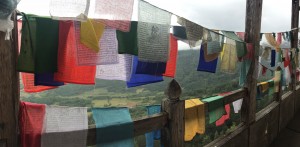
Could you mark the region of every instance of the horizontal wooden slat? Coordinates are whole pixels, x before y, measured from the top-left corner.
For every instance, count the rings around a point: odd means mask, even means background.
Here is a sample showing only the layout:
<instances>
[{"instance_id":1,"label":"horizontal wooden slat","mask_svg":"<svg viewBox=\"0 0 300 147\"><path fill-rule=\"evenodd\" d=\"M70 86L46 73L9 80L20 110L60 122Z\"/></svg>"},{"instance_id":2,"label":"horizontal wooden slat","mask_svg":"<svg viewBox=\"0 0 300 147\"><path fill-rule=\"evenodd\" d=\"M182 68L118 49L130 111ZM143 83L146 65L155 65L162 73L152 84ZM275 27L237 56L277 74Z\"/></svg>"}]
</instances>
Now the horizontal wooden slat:
<instances>
[{"instance_id":1,"label":"horizontal wooden slat","mask_svg":"<svg viewBox=\"0 0 300 147\"><path fill-rule=\"evenodd\" d=\"M273 101L273 102L261 110L257 113L256 114L256 119L255 120L257 121L262 118L266 115L268 114L275 108L279 105L279 102L275 101Z\"/></svg>"},{"instance_id":2,"label":"horizontal wooden slat","mask_svg":"<svg viewBox=\"0 0 300 147\"><path fill-rule=\"evenodd\" d=\"M168 119L168 113L164 112L161 113L153 115L137 120L134 121L134 136L142 135L148 132L152 132L151 131L163 128L167 123ZM95 145L96 143L96 127L93 125L88 129L87 144L89 146ZM118 133L117 131L116 133Z\"/></svg>"},{"instance_id":3,"label":"horizontal wooden slat","mask_svg":"<svg viewBox=\"0 0 300 147\"><path fill-rule=\"evenodd\" d=\"M235 130L227 134L216 139L210 143L204 146L207 147L220 147L222 146L235 137L239 135L245 130L247 129L247 127L242 121L236 128Z\"/></svg>"},{"instance_id":4,"label":"horizontal wooden slat","mask_svg":"<svg viewBox=\"0 0 300 147\"><path fill-rule=\"evenodd\" d=\"M236 90L231 92L227 95L224 96L224 103L227 104L231 103L237 100L245 97L247 93L247 90L245 89L238 89L240 90Z\"/></svg>"},{"instance_id":5,"label":"horizontal wooden slat","mask_svg":"<svg viewBox=\"0 0 300 147\"><path fill-rule=\"evenodd\" d=\"M283 100L288 97L294 92L291 91L286 92L285 94L283 94L281 99Z\"/></svg>"}]
</instances>

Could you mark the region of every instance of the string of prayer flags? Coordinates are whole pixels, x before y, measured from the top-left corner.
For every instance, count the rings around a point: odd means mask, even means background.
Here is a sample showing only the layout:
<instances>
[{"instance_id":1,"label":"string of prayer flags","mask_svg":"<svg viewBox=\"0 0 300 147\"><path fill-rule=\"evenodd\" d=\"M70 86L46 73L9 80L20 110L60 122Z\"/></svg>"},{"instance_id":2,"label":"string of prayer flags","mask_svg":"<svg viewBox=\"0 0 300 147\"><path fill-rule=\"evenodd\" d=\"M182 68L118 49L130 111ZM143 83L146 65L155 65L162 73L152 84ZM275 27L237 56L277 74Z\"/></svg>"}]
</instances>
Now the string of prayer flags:
<instances>
[{"instance_id":1,"label":"string of prayer flags","mask_svg":"<svg viewBox=\"0 0 300 147\"><path fill-rule=\"evenodd\" d=\"M46 114L44 122L44 130L41 139L41 146L46 147L62 146L67 147L81 147L86 146L86 142L88 125L88 121L87 108L83 107L73 107L51 106L46 106Z\"/></svg>"},{"instance_id":2,"label":"string of prayer flags","mask_svg":"<svg viewBox=\"0 0 300 147\"><path fill-rule=\"evenodd\" d=\"M31 15L28 15L24 14L22 21L22 26L21 33L19 34L21 37L20 52L17 61L17 65L16 67L17 71L22 72L28 72L33 73L35 69L35 52L36 34L36 24L35 17Z\"/></svg>"},{"instance_id":3,"label":"string of prayer flags","mask_svg":"<svg viewBox=\"0 0 300 147\"><path fill-rule=\"evenodd\" d=\"M233 45L228 42L226 42L223 47L223 52L221 56L220 71L227 73L235 73L236 71L237 62L237 58L235 57L237 57L235 49L235 45ZM230 43L234 43L236 42L232 42ZM232 41L231 39L230 41Z\"/></svg>"},{"instance_id":4,"label":"string of prayer flags","mask_svg":"<svg viewBox=\"0 0 300 147\"><path fill-rule=\"evenodd\" d=\"M220 95L212 97L211 97L203 99L201 100L204 102L208 103L209 118L209 122L210 124L215 122L219 119L225 114L226 114L224 107L224 101L223 96L218 96Z\"/></svg>"},{"instance_id":5,"label":"string of prayer flags","mask_svg":"<svg viewBox=\"0 0 300 147\"><path fill-rule=\"evenodd\" d=\"M95 84L95 80L96 66L77 66L76 61L76 45L74 24L73 21L60 21L59 24L59 39L58 60L58 71L54 76L54 80L57 81L68 83L81 84Z\"/></svg>"},{"instance_id":6,"label":"string of prayer flags","mask_svg":"<svg viewBox=\"0 0 300 147\"><path fill-rule=\"evenodd\" d=\"M75 33L76 43L77 51L76 49L77 60L77 64L80 66L104 65L107 64L115 64L119 62L118 59L118 46L116 36L116 30L114 29L109 28L105 28L104 32L98 44L100 45L100 51L97 53L84 45L80 43L80 22L76 22L74 23L75 27Z\"/></svg>"},{"instance_id":7,"label":"string of prayer flags","mask_svg":"<svg viewBox=\"0 0 300 147\"><path fill-rule=\"evenodd\" d=\"M171 27L173 28L173 33L174 37L178 39L179 40L186 40L187 39L186 28L182 26L175 26Z\"/></svg>"},{"instance_id":8,"label":"string of prayer flags","mask_svg":"<svg viewBox=\"0 0 300 147\"><path fill-rule=\"evenodd\" d=\"M77 1L71 0L51 0L50 3L49 9L50 14L53 19L62 20L69 20L86 21L89 9L90 4L90 0L75 0Z\"/></svg>"},{"instance_id":9,"label":"string of prayer flags","mask_svg":"<svg viewBox=\"0 0 300 147\"><path fill-rule=\"evenodd\" d=\"M215 57L205 59L206 53L207 48L206 44L205 44L201 46L200 51L200 56L198 65L197 70L198 71L203 71L208 72L215 73L216 71L218 60L218 55L220 54L216 53L218 54L214 56L213 54L212 54L208 57L213 56ZM210 61L207 61L208 60Z\"/></svg>"},{"instance_id":10,"label":"string of prayer flags","mask_svg":"<svg viewBox=\"0 0 300 147\"><path fill-rule=\"evenodd\" d=\"M271 33L265 33L264 35L268 43L275 48L277 52L280 50L280 44L278 43L277 42Z\"/></svg>"},{"instance_id":11,"label":"string of prayer flags","mask_svg":"<svg viewBox=\"0 0 300 147\"><path fill-rule=\"evenodd\" d=\"M138 18L139 21L137 35L138 33L138 49L139 47L138 53L139 59L140 61L155 62L167 62L169 58L169 37L171 18L171 13L167 12L156 7L148 3L143 1L139 1Z\"/></svg>"},{"instance_id":12,"label":"string of prayer flags","mask_svg":"<svg viewBox=\"0 0 300 147\"><path fill-rule=\"evenodd\" d=\"M226 107L225 108L226 114L221 117L221 118L216 121L216 126L220 126L224 124L226 120L228 120L230 117L230 105L228 104L224 106Z\"/></svg>"},{"instance_id":13,"label":"string of prayer flags","mask_svg":"<svg viewBox=\"0 0 300 147\"><path fill-rule=\"evenodd\" d=\"M54 80L54 73L45 73L43 74L34 74L34 85L52 86L61 86L65 84L63 82L59 82Z\"/></svg>"},{"instance_id":14,"label":"string of prayer flags","mask_svg":"<svg viewBox=\"0 0 300 147\"><path fill-rule=\"evenodd\" d=\"M146 140L146 147L154 147L154 140L157 140L161 138L161 130L156 130L145 134ZM146 106L147 110L148 116L151 115L157 114L161 112L161 106L159 105L153 105L151 106ZM163 146L162 144L161 146Z\"/></svg>"},{"instance_id":15,"label":"string of prayer flags","mask_svg":"<svg viewBox=\"0 0 300 147\"><path fill-rule=\"evenodd\" d=\"M177 58L178 50L178 42L176 38L171 34L170 35L170 54L169 59L166 66L166 70L164 74L162 75L164 76L173 78L175 77L176 69Z\"/></svg>"},{"instance_id":16,"label":"string of prayer flags","mask_svg":"<svg viewBox=\"0 0 300 147\"><path fill-rule=\"evenodd\" d=\"M117 30L117 34L118 46L118 53L121 54L129 54L133 55L138 56L138 52L137 35L137 28L138 22L134 21L131 22L130 31L128 32L124 32Z\"/></svg>"},{"instance_id":17,"label":"string of prayer flags","mask_svg":"<svg viewBox=\"0 0 300 147\"><path fill-rule=\"evenodd\" d=\"M136 74L146 74L159 76L163 74L164 72L165 74L166 68L166 63L164 62L158 62L154 63L148 62L138 61L138 62L136 70Z\"/></svg>"},{"instance_id":18,"label":"string of prayer flags","mask_svg":"<svg viewBox=\"0 0 300 147\"><path fill-rule=\"evenodd\" d=\"M239 80L239 84L240 86L244 86L244 85L246 81L246 77L249 70L251 64L251 60L243 60L241 63L240 71Z\"/></svg>"},{"instance_id":19,"label":"string of prayer flags","mask_svg":"<svg viewBox=\"0 0 300 147\"><path fill-rule=\"evenodd\" d=\"M214 31L208 30L208 37L206 41L207 41L208 49L208 54L218 53L222 51L223 46L224 42L224 36L216 32L220 32L218 31Z\"/></svg>"},{"instance_id":20,"label":"string of prayer flags","mask_svg":"<svg viewBox=\"0 0 300 147\"><path fill-rule=\"evenodd\" d=\"M277 33L277 44L281 44L282 42L282 33Z\"/></svg>"},{"instance_id":21,"label":"string of prayer flags","mask_svg":"<svg viewBox=\"0 0 300 147\"><path fill-rule=\"evenodd\" d=\"M23 25L22 29L21 51L18 60L17 66L17 70L19 71L35 73L48 73L48 72L52 73L57 71L57 66L58 32L58 21L47 18L39 17L31 15L24 16Z\"/></svg>"},{"instance_id":22,"label":"string of prayer flags","mask_svg":"<svg viewBox=\"0 0 300 147\"><path fill-rule=\"evenodd\" d=\"M185 129L184 140L187 141L191 141L194 137L197 134L195 133L204 134L205 132L205 112L204 103L202 102L198 99L188 99L190 100L185 100L185 118L184 116L185 122Z\"/></svg>"},{"instance_id":23,"label":"string of prayer flags","mask_svg":"<svg viewBox=\"0 0 300 147\"><path fill-rule=\"evenodd\" d=\"M21 76L24 88L24 91L30 93L41 92L43 91L53 89L58 87L55 86L35 86L35 77L34 77L35 75L31 73L27 73L21 72Z\"/></svg>"},{"instance_id":24,"label":"string of prayer flags","mask_svg":"<svg viewBox=\"0 0 300 147\"><path fill-rule=\"evenodd\" d=\"M246 43L241 39L233 32L227 31L222 31L222 32L227 38L227 39L229 38L235 40L236 47L237 57L240 58L241 58L247 54Z\"/></svg>"},{"instance_id":25,"label":"string of prayer flags","mask_svg":"<svg viewBox=\"0 0 300 147\"><path fill-rule=\"evenodd\" d=\"M269 88L268 92L269 90L269 95L273 95L274 93L274 87L275 83L274 85L274 80L269 80L268 82Z\"/></svg>"},{"instance_id":26,"label":"string of prayer flags","mask_svg":"<svg viewBox=\"0 0 300 147\"><path fill-rule=\"evenodd\" d=\"M246 45L247 53L244 57L243 55L243 60L253 60L254 54L254 48L253 43L247 43Z\"/></svg>"},{"instance_id":27,"label":"string of prayer flags","mask_svg":"<svg viewBox=\"0 0 300 147\"><path fill-rule=\"evenodd\" d=\"M126 32L130 31L130 24L132 16L133 10L134 0L121 0L123 1L115 0L108 0L110 1L104 0L95 0L95 15L94 17L98 19L103 19L100 21L104 22L105 25L121 31Z\"/></svg>"},{"instance_id":28,"label":"string of prayer flags","mask_svg":"<svg viewBox=\"0 0 300 147\"><path fill-rule=\"evenodd\" d=\"M105 25L101 23L91 19L89 19L85 22L81 22L80 27L80 42L93 51L98 53L100 49L99 45L99 41L104 32L105 26ZM76 29L78 29L77 24L76 22ZM76 34L77 36L77 31ZM78 42L77 44L79 44Z\"/></svg>"},{"instance_id":29,"label":"string of prayer flags","mask_svg":"<svg viewBox=\"0 0 300 147\"><path fill-rule=\"evenodd\" d=\"M236 32L236 34L240 39L244 41L245 36L245 32Z\"/></svg>"},{"instance_id":30,"label":"string of prayer flags","mask_svg":"<svg viewBox=\"0 0 300 147\"><path fill-rule=\"evenodd\" d=\"M161 76L150 75L142 74L136 74L136 72L138 61L139 60L137 56L134 56L132 66L132 70L131 77L129 81L127 81L127 87L134 87L142 85L146 85L146 84L159 82L163 81L163 77Z\"/></svg>"},{"instance_id":31,"label":"string of prayer flags","mask_svg":"<svg viewBox=\"0 0 300 147\"><path fill-rule=\"evenodd\" d=\"M96 78L100 79L111 80L116 80L127 81L130 79L132 66L132 61L133 57L132 55L124 54L119 54L118 56L119 60L118 58L119 63L115 64L99 65L97 65Z\"/></svg>"},{"instance_id":32,"label":"string of prayer flags","mask_svg":"<svg viewBox=\"0 0 300 147\"><path fill-rule=\"evenodd\" d=\"M133 124L128 108L93 108L92 111L96 126L97 129L96 134L97 147L130 147L134 146L133 135L133 131L134 127Z\"/></svg>"},{"instance_id":33,"label":"string of prayer flags","mask_svg":"<svg viewBox=\"0 0 300 147\"><path fill-rule=\"evenodd\" d=\"M238 99L240 100L237 100L232 103L234 110L235 113L239 113L240 109L241 111L241 107L242 105L243 99Z\"/></svg>"},{"instance_id":34,"label":"string of prayer flags","mask_svg":"<svg viewBox=\"0 0 300 147\"><path fill-rule=\"evenodd\" d=\"M45 104L37 104L26 102L21 101L20 103L19 116L20 116L19 120L20 130L21 146L24 147L40 147L41 145L41 136L43 129L43 122L45 115Z\"/></svg>"},{"instance_id":35,"label":"string of prayer flags","mask_svg":"<svg viewBox=\"0 0 300 147\"><path fill-rule=\"evenodd\" d=\"M186 33L187 39L189 43L190 46L193 47L197 46L197 42L203 38L203 32L204 28L201 26L197 24L182 17L177 17L177 23L178 23L186 28ZM184 36L183 37L184 39Z\"/></svg>"},{"instance_id":36,"label":"string of prayer flags","mask_svg":"<svg viewBox=\"0 0 300 147\"><path fill-rule=\"evenodd\" d=\"M271 52L271 67L274 67L275 66L276 56L276 52L277 51L273 50Z\"/></svg>"},{"instance_id":37,"label":"string of prayer flags","mask_svg":"<svg viewBox=\"0 0 300 147\"><path fill-rule=\"evenodd\" d=\"M49 72L53 73L57 71L57 61L58 45L58 41L59 23L58 21L47 18L37 17L36 20L36 40L35 61L35 73L49 73Z\"/></svg>"}]
</instances>

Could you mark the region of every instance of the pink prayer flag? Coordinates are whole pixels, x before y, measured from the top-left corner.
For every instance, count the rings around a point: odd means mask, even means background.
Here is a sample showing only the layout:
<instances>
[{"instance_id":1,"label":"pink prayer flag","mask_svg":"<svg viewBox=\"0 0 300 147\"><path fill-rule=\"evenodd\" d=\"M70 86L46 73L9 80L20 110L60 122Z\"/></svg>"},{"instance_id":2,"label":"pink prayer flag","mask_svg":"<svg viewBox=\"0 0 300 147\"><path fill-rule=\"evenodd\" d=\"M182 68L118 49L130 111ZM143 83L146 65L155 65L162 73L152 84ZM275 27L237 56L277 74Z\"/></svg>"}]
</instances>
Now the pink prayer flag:
<instances>
[{"instance_id":1,"label":"pink prayer flag","mask_svg":"<svg viewBox=\"0 0 300 147\"><path fill-rule=\"evenodd\" d=\"M116 29L106 28L99 42L100 49L101 50L97 53L80 42L80 22L76 22L74 23L75 27L76 48L76 53L75 53L77 57L76 59L77 61L77 65L83 66L92 65L99 65L114 64L118 63L118 44L116 36Z\"/></svg>"},{"instance_id":2,"label":"pink prayer flag","mask_svg":"<svg viewBox=\"0 0 300 147\"><path fill-rule=\"evenodd\" d=\"M226 120L228 120L230 117L230 105L228 104L226 105L225 106L226 114L222 116L219 120L216 121L216 126L220 126L224 124Z\"/></svg>"},{"instance_id":3,"label":"pink prayer flag","mask_svg":"<svg viewBox=\"0 0 300 147\"><path fill-rule=\"evenodd\" d=\"M40 147L41 145L41 136L43 128L43 123L45 115L45 104L37 104L26 102L20 102L20 108L19 112L20 116L19 121L20 128L21 146L24 147Z\"/></svg>"},{"instance_id":4,"label":"pink prayer flag","mask_svg":"<svg viewBox=\"0 0 300 147\"><path fill-rule=\"evenodd\" d=\"M102 19L98 21L100 21L104 23L104 24L108 26L124 32L129 32L130 28L132 14L133 12L133 8L134 0L96 0L95 3L95 18L98 19Z\"/></svg>"}]
</instances>

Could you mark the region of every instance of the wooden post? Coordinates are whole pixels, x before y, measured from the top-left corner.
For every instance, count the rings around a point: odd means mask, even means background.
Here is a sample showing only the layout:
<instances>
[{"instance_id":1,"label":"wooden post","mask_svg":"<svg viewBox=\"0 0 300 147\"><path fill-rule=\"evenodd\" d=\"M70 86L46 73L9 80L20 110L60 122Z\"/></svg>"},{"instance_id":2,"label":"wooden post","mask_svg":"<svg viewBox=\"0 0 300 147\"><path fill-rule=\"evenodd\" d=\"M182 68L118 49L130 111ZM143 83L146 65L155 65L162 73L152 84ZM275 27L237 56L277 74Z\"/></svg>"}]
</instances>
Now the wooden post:
<instances>
[{"instance_id":1,"label":"wooden post","mask_svg":"<svg viewBox=\"0 0 300 147\"><path fill-rule=\"evenodd\" d=\"M299 22L299 0L292 0L292 8L291 25L292 32L291 48L297 48L298 46L298 32L299 30L294 28L298 28ZM291 77L292 79L292 89L294 93L296 90L296 68L297 68L291 61L292 68L293 66L292 71ZM296 113L297 109L296 111L297 100L296 102L297 97L296 96L292 97L294 98L295 110L294 110ZM294 56L298 56L298 54L297 54Z\"/></svg>"},{"instance_id":2,"label":"wooden post","mask_svg":"<svg viewBox=\"0 0 300 147\"><path fill-rule=\"evenodd\" d=\"M168 113L168 122L166 126L162 131L162 141L165 147L183 147L184 145L184 126L185 128L184 122L185 104L183 100L182 102L179 98L181 94L181 88L177 81L173 79L169 84L169 85L165 93L168 98L162 101L162 110Z\"/></svg>"},{"instance_id":3,"label":"wooden post","mask_svg":"<svg viewBox=\"0 0 300 147\"><path fill-rule=\"evenodd\" d=\"M253 43L254 49L254 56L253 56L251 65L249 71L247 75L246 86L248 93L247 97L244 98L242 108L242 115L241 113L242 121L246 124L250 124L254 122L255 121L256 107L256 92L258 69L258 55L260 46L259 41L260 43L261 18L262 10L262 0L247 0L246 9L246 17L245 38L245 42L249 43Z\"/></svg>"},{"instance_id":4,"label":"wooden post","mask_svg":"<svg viewBox=\"0 0 300 147\"><path fill-rule=\"evenodd\" d=\"M14 13L13 17L15 21L15 28L13 31L13 38L10 40L5 40L5 33L1 32L0 33L0 79L1 77L0 84L0 146L13 147L18 147L18 120L19 98L19 79L18 72L16 72L16 63L18 50L17 37L17 27L16 16Z\"/></svg>"}]
</instances>

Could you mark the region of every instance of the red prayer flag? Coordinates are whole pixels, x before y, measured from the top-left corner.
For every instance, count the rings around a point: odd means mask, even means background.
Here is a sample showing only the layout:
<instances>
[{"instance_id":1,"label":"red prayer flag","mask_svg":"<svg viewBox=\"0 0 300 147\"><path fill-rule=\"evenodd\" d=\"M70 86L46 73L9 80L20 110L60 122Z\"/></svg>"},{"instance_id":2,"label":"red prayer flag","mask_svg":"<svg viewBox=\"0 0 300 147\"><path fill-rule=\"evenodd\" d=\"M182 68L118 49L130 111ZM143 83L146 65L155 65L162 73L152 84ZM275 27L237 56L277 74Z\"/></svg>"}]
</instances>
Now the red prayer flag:
<instances>
[{"instance_id":1,"label":"red prayer flag","mask_svg":"<svg viewBox=\"0 0 300 147\"><path fill-rule=\"evenodd\" d=\"M35 86L34 83L34 74L30 73L27 73L21 72L21 75L24 88L24 91L29 93L40 92L47 90L53 89L58 87L52 86Z\"/></svg>"},{"instance_id":2,"label":"red prayer flag","mask_svg":"<svg viewBox=\"0 0 300 147\"><path fill-rule=\"evenodd\" d=\"M96 66L77 66L76 59L76 42L75 37L74 22L72 21L60 21L59 24L59 38L58 59L58 69L57 73L55 73L54 77L55 81L78 84L95 84L95 82Z\"/></svg>"},{"instance_id":3,"label":"red prayer flag","mask_svg":"<svg viewBox=\"0 0 300 147\"><path fill-rule=\"evenodd\" d=\"M228 103L226 106L225 104L225 109L227 114L223 115L220 119L216 121L216 126L220 126L224 124L226 120L228 120L230 117L230 106Z\"/></svg>"},{"instance_id":4,"label":"red prayer flag","mask_svg":"<svg viewBox=\"0 0 300 147\"><path fill-rule=\"evenodd\" d=\"M176 69L176 65L178 50L178 43L176 38L171 34L170 35L170 56L166 66L166 70L164 74L163 75L163 76L170 77L174 78L175 77Z\"/></svg>"},{"instance_id":5,"label":"red prayer flag","mask_svg":"<svg viewBox=\"0 0 300 147\"><path fill-rule=\"evenodd\" d=\"M37 104L26 102L20 102L20 108L19 112L20 116L19 120L21 140L21 146L24 147L40 147L41 145L41 136L43 128L43 123L45 115L45 104Z\"/></svg>"}]
</instances>

